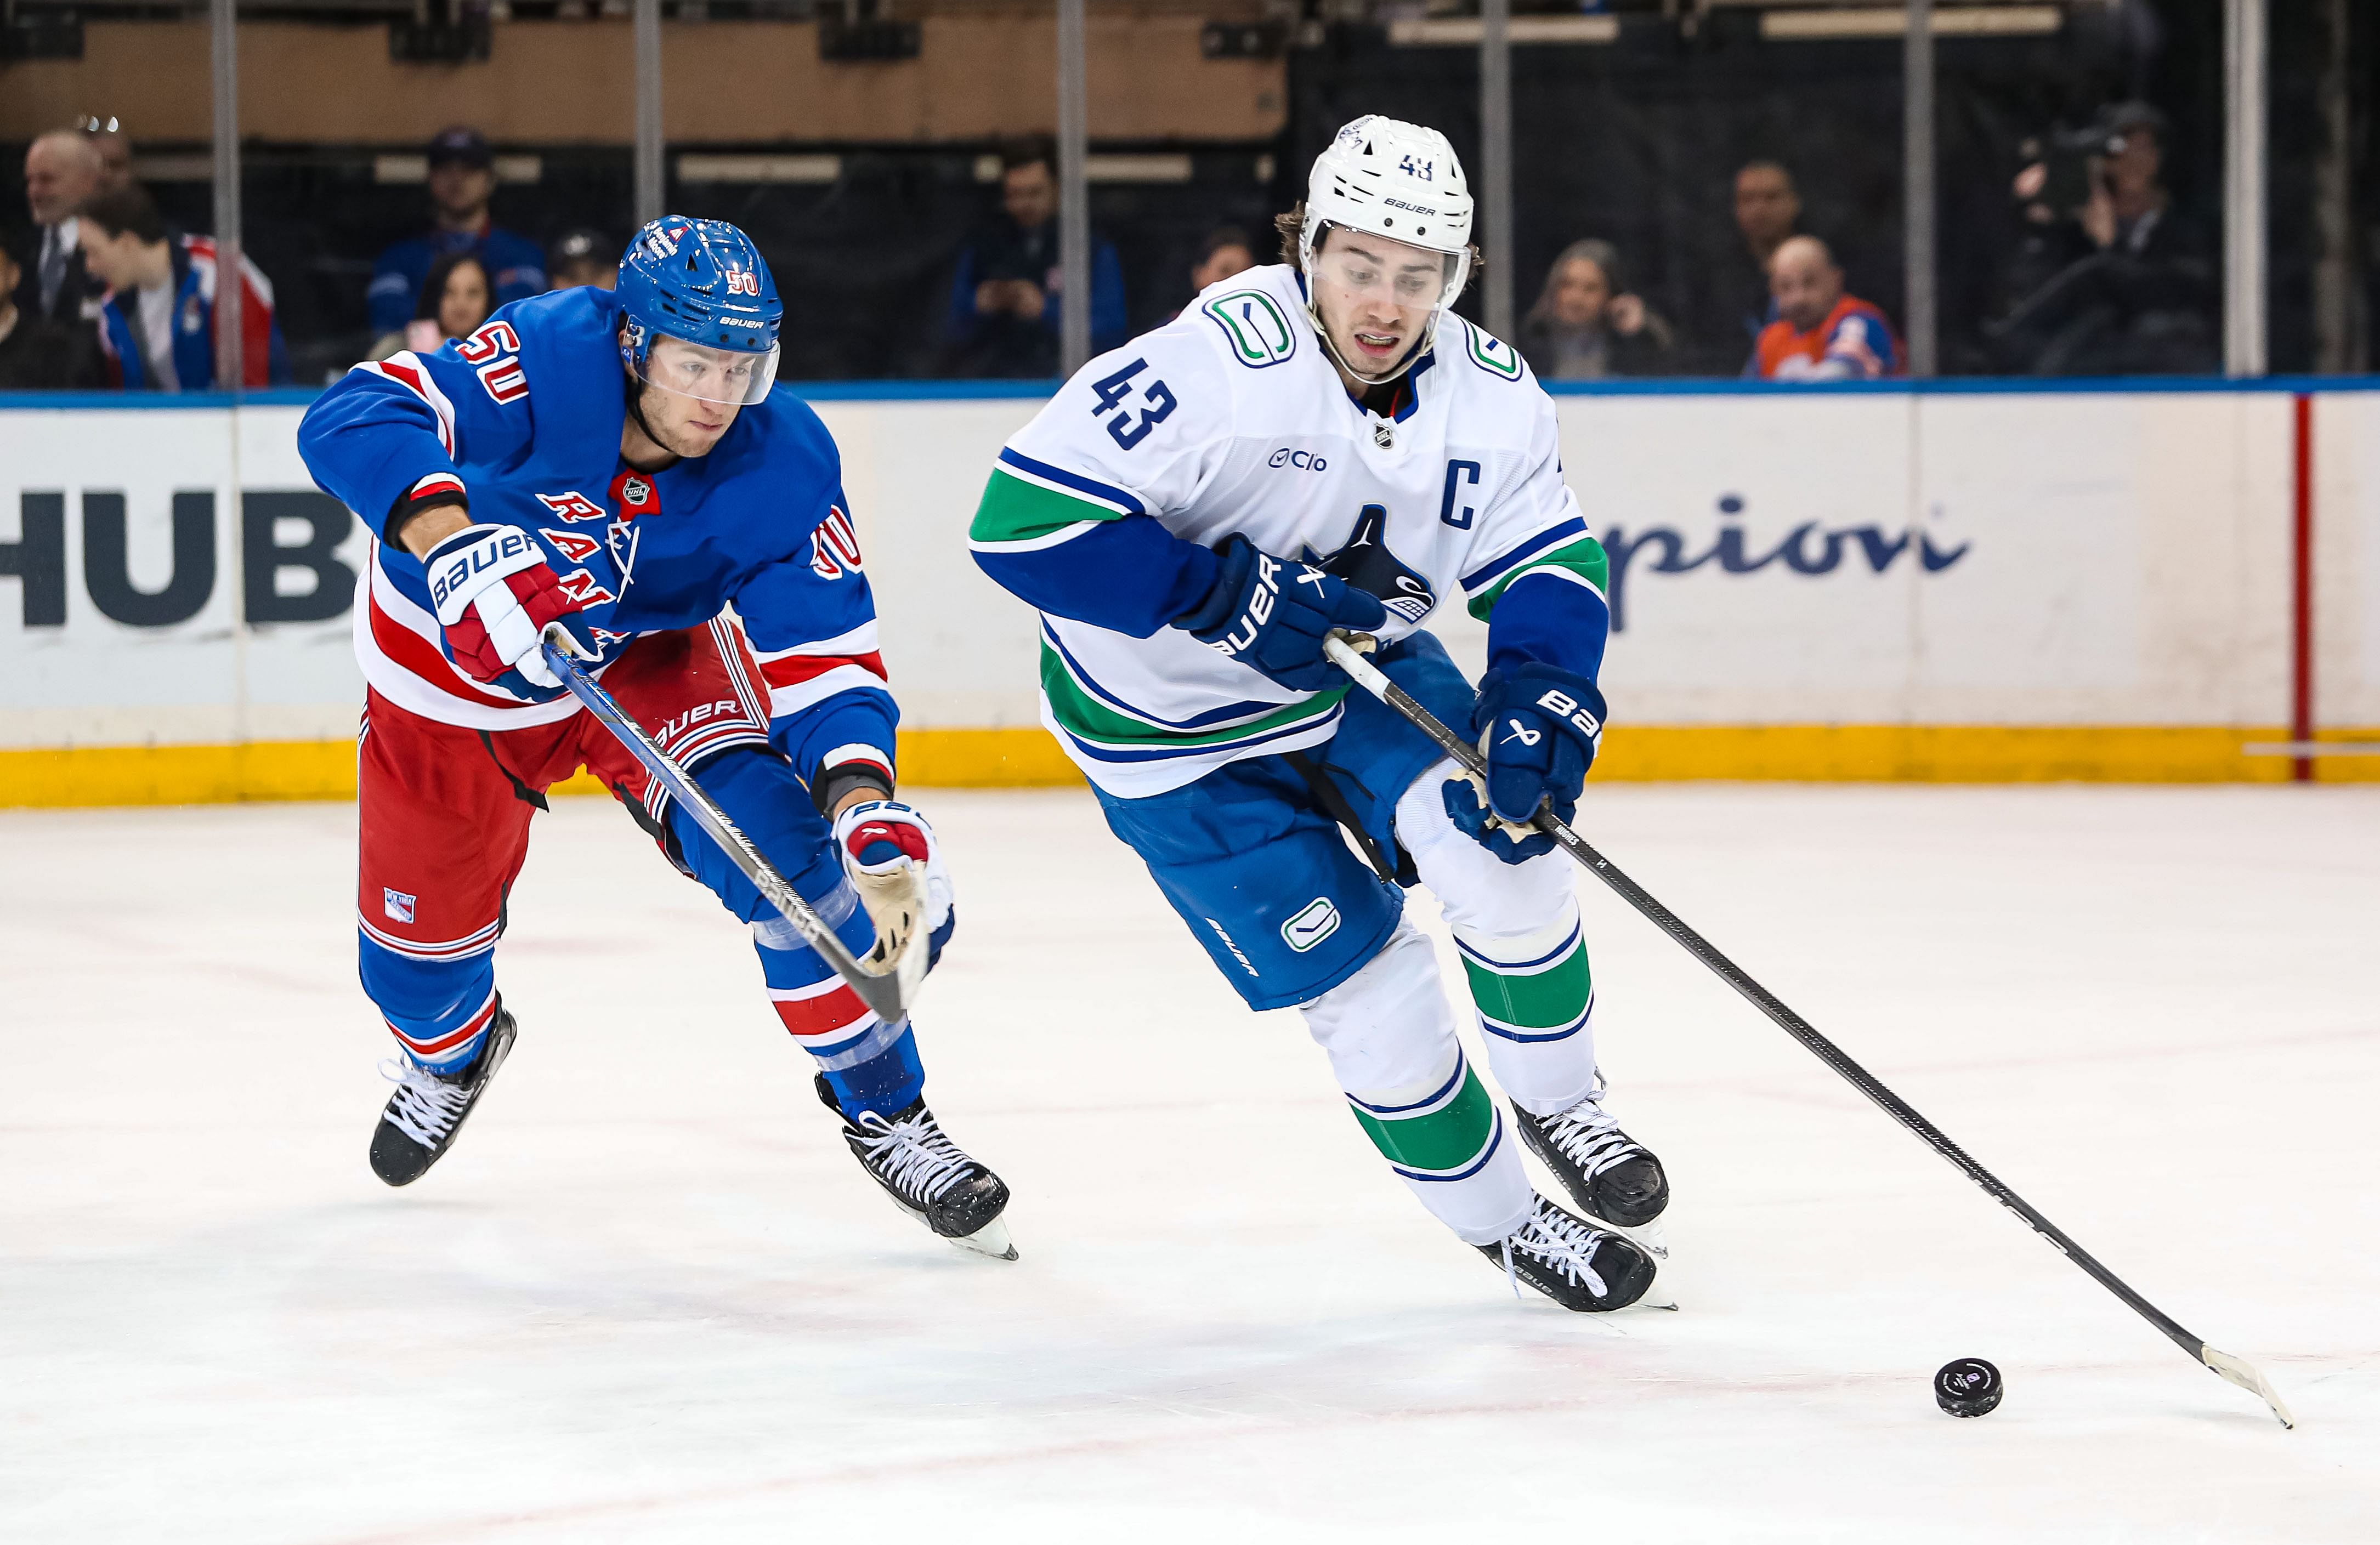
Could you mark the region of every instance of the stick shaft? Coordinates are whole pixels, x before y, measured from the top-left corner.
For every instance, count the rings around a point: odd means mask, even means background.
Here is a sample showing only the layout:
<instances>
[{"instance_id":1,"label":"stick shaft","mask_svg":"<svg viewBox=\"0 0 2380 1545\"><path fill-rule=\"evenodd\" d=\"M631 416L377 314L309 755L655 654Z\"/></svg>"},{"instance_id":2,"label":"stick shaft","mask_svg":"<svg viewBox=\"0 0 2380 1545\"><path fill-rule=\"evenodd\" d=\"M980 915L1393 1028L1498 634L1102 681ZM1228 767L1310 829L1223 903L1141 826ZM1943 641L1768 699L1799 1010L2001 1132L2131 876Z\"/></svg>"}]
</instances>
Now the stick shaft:
<instances>
[{"instance_id":1,"label":"stick shaft","mask_svg":"<svg viewBox=\"0 0 2380 1545\"><path fill-rule=\"evenodd\" d=\"M897 1024L906 1014L905 984L893 974L877 975L862 966L819 912L792 886L674 759L662 750L606 691L550 640L541 646L546 662L574 696L636 756L796 932L853 989L863 1002L889 1024Z\"/></svg>"},{"instance_id":2,"label":"stick shaft","mask_svg":"<svg viewBox=\"0 0 2380 1545\"><path fill-rule=\"evenodd\" d=\"M2079 1267L2200 1362L2207 1363L2205 1344L2145 1299L1852 1058L1551 814L1541 809L1532 824L1806 1048L2063 1253ZM1468 772L1483 771L1481 754L1343 641L1334 636L1326 642L1326 654L1364 687L1421 730Z\"/></svg>"}]
</instances>

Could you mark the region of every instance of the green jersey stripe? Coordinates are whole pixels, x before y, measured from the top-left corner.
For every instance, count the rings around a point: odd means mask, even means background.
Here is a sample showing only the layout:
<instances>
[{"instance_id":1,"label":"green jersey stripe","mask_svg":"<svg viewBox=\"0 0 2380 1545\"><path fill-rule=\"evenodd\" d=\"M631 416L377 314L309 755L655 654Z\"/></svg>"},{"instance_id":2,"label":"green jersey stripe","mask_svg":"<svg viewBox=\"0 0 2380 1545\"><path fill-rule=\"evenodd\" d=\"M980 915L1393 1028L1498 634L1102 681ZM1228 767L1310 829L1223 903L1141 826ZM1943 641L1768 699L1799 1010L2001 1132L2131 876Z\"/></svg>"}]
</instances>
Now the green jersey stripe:
<instances>
[{"instance_id":1,"label":"green jersey stripe","mask_svg":"<svg viewBox=\"0 0 2380 1545\"><path fill-rule=\"evenodd\" d=\"M1337 708L1349 688L1338 687L1245 721L1220 728L1186 732L1171 730L1133 716L1090 695L1073 677L1056 650L1045 640L1041 646L1040 683L1053 716L1069 733L1095 745L1123 748L1177 748L1186 752L1268 734L1327 716Z\"/></svg>"},{"instance_id":2,"label":"green jersey stripe","mask_svg":"<svg viewBox=\"0 0 2380 1545\"><path fill-rule=\"evenodd\" d=\"M1468 612L1479 621L1488 621L1498 599L1511 585L1524 574L1550 570L1564 571L1585 581L1600 597L1608 597L1608 556L1598 540L1586 536L1532 560L1514 573L1505 575L1467 603Z\"/></svg>"},{"instance_id":3,"label":"green jersey stripe","mask_svg":"<svg viewBox=\"0 0 2380 1545\"><path fill-rule=\"evenodd\" d=\"M1069 526L1087 529L1091 524L1124 518L1125 512L1105 503L1080 497L1002 467L993 471L969 530L971 547L985 548L1020 544L1047 546Z\"/></svg>"}]
</instances>

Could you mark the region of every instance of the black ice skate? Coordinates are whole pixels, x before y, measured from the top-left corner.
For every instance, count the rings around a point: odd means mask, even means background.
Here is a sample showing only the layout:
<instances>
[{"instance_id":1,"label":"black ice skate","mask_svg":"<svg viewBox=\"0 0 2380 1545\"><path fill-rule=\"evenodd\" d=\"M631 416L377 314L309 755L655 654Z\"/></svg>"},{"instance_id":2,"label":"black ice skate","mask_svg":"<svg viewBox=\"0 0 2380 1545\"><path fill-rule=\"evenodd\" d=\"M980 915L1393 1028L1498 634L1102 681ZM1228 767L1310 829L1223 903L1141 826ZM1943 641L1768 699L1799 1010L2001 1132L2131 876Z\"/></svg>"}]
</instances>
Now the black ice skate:
<instances>
[{"instance_id":1,"label":"black ice skate","mask_svg":"<svg viewBox=\"0 0 2380 1545\"><path fill-rule=\"evenodd\" d=\"M998 1259L1014 1261L1018 1254L1000 1216L1010 1200L1007 1186L985 1165L970 1157L942 1132L922 1097L891 1117L865 1111L856 1123L845 1117L844 1135L855 1156L899 1208L955 1245ZM820 1075L815 1083L822 1102L839 1116L844 1115L828 1080Z\"/></svg>"},{"instance_id":2,"label":"black ice skate","mask_svg":"<svg viewBox=\"0 0 2380 1545\"><path fill-rule=\"evenodd\" d=\"M407 1058L382 1064L382 1072L399 1086L384 1108L370 1145L370 1161L374 1173L389 1186L404 1186L419 1178L443 1155L507 1055L515 1039L516 1023L499 999L476 1059L461 1069L443 1073L424 1069Z\"/></svg>"},{"instance_id":3,"label":"black ice skate","mask_svg":"<svg viewBox=\"0 0 2380 1545\"><path fill-rule=\"evenodd\" d=\"M1670 1201L1665 1173L1658 1159L1628 1136L1599 1104L1603 1088L1599 1076L1588 1097L1566 1110L1548 1117L1536 1117L1514 1105L1515 1123L1527 1147L1558 1176L1576 1205L1595 1220L1625 1232L1658 1257L1666 1259L1668 1252L1657 1223Z\"/></svg>"},{"instance_id":4,"label":"black ice skate","mask_svg":"<svg viewBox=\"0 0 2380 1545\"><path fill-rule=\"evenodd\" d=\"M1525 1283L1571 1310L1587 1312L1619 1310L1640 1300L1652 1285L1658 1269L1653 1260L1627 1237L1593 1227L1541 1196L1536 1199L1531 1216L1517 1232L1500 1242L1476 1247L1491 1264L1502 1269L1514 1283Z\"/></svg>"}]
</instances>

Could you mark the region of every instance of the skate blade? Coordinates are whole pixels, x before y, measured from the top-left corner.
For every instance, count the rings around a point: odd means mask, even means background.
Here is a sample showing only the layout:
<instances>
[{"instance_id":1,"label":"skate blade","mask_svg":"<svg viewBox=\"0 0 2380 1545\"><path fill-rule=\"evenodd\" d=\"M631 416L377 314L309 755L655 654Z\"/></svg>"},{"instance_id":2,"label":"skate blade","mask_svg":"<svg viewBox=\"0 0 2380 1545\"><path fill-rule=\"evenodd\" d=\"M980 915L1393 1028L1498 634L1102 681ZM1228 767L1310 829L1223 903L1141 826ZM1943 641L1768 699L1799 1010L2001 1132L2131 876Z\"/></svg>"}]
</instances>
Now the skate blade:
<instances>
[{"instance_id":1,"label":"skate blade","mask_svg":"<svg viewBox=\"0 0 2380 1545\"><path fill-rule=\"evenodd\" d=\"M1638 1246L1658 1261L1666 1261L1670 1258L1661 1220L1658 1218L1648 1223L1633 1227L1623 1227L1614 1225L1606 1225Z\"/></svg>"},{"instance_id":2,"label":"skate blade","mask_svg":"<svg viewBox=\"0 0 2380 1545\"><path fill-rule=\"evenodd\" d=\"M954 1246L998 1260L1013 1261L1020 1258L1002 1218L996 1218L972 1235L949 1239Z\"/></svg>"}]
</instances>

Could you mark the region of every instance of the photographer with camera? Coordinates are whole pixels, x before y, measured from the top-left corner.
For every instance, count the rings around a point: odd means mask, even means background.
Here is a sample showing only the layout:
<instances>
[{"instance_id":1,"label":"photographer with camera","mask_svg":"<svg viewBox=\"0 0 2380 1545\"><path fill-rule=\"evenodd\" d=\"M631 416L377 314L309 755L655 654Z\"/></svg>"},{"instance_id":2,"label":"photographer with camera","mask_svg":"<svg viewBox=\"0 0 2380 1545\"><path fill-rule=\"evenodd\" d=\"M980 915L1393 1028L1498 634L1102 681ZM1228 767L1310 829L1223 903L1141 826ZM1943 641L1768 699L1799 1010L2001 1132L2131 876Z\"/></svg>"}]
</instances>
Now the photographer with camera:
<instances>
[{"instance_id":1,"label":"photographer with camera","mask_svg":"<svg viewBox=\"0 0 2380 1545\"><path fill-rule=\"evenodd\" d=\"M2025 227L2007 286L2013 301L2005 318L1986 328L2008 371L2046 376L2201 373L2219 369L2219 295L2214 238L2202 223L2177 209L2162 176L2171 125L2145 102L2125 102L2103 109L2087 129L2057 133L2025 147L2034 156L2012 187Z\"/></svg>"}]
</instances>

